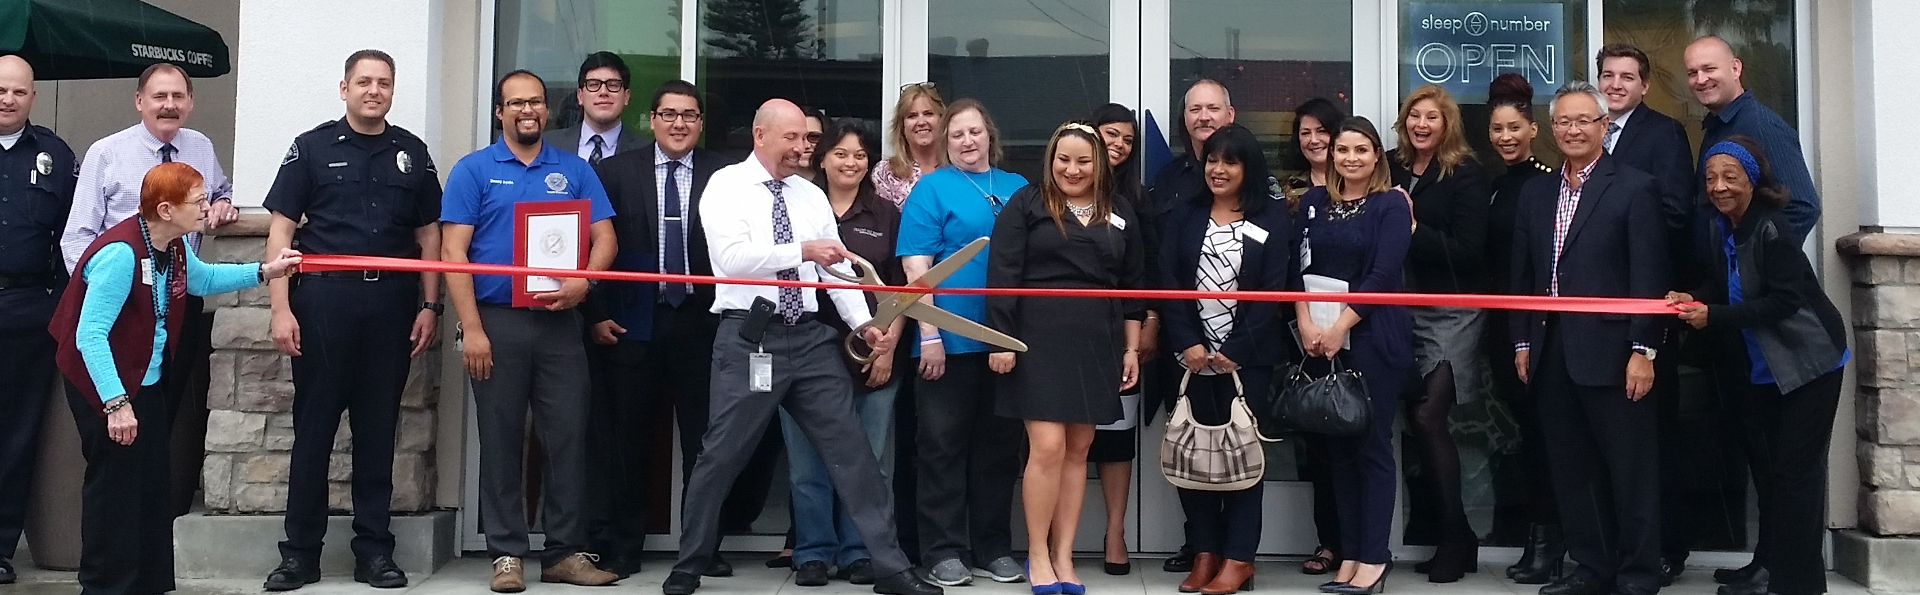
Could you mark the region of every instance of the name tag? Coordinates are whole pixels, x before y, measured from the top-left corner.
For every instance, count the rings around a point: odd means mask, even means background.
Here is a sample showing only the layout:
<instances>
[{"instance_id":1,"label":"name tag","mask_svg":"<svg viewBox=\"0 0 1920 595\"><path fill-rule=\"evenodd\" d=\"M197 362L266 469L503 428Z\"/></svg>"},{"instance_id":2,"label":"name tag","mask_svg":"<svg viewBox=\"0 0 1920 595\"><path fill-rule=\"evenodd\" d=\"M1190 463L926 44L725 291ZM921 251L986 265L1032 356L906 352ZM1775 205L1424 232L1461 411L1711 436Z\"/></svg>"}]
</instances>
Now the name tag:
<instances>
[{"instance_id":1,"label":"name tag","mask_svg":"<svg viewBox=\"0 0 1920 595\"><path fill-rule=\"evenodd\" d=\"M150 286L155 285L155 277L154 262L152 258L147 258L140 261L142 269L141 274L142 284Z\"/></svg>"},{"instance_id":2,"label":"name tag","mask_svg":"<svg viewBox=\"0 0 1920 595\"><path fill-rule=\"evenodd\" d=\"M749 392L771 392L773 387L773 367L772 354L761 351L749 354Z\"/></svg>"},{"instance_id":3,"label":"name tag","mask_svg":"<svg viewBox=\"0 0 1920 595\"><path fill-rule=\"evenodd\" d=\"M1243 222L1239 231L1243 238L1249 239L1263 244L1267 242L1268 236L1268 231L1250 222Z\"/></svg>"},{"instance_id":4,"label":"name tag","mask_svg":"<svg viewBox=\"0 0 1920 595\"><path fill-rule=\"evenodd\" d=\"M1125 230L1127 225L1127 221L1116 213L1109 213L1109 223L1117 229Z\"/></svg>"}]
</instances>

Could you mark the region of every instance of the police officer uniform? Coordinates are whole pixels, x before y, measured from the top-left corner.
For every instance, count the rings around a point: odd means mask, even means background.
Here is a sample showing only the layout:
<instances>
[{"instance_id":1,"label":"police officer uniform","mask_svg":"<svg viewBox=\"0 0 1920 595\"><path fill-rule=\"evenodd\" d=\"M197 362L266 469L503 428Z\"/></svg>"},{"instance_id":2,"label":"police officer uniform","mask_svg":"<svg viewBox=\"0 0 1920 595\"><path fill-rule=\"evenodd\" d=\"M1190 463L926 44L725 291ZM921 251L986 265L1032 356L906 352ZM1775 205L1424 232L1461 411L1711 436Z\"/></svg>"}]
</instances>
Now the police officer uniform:
<instances>
[{"instance_id":1,"label":"police officer uniform","mask_svg":"<svg viewBox=\"0 0 1920 595\"><path fill-rule=\"evenodd\" d=\"M54 376L54 342L47 329L58 297L53 288L63 281L61 259L57 246L77 183L77 163L69 146L49 129L28 123L11 147L0 146L0 412L0 484L0 584L13 582L14 572L10 563L21 534L37 450L38 431Z\"/></svg>"},{"instance_id":2,"label":"police officer uniform","mask_svg":"<svg viewBox=\"0 0 1920 595\"><path fill-rule=\"evenodd\" d=\"M327 521L329 455L342 412L351 412L354 530L351 548L362 567L394 552L394 538L389 529L392 460L401 396L411 363L410 328L423 307L440 312L441 305L422 303L419 274L370 271L303 273L290 281L288 302L300 328L300 355L292 358L294 432L285 527L287 540L278 544L284 560L299 560L309 570L318 562ZM438 223L442 188L425 142L391 123L378 135L359 135L344 119L325 123L296 137L263 204L269 210L303 224L294 234L294 247L306 254L420 258L415 230Z\"/></svg>"}]
</instances>

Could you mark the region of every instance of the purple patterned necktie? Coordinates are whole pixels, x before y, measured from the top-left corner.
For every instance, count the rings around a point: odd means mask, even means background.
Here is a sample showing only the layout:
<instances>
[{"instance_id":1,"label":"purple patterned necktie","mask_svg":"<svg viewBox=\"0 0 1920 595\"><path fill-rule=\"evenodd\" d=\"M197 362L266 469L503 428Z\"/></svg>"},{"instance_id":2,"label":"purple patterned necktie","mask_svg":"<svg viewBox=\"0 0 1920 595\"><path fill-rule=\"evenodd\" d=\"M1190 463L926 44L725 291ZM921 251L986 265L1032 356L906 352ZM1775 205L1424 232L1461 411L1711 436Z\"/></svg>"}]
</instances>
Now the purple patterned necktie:
<instances>
[{"instance_id":1,"label":"purple patterned necktie","mask_svg":"<svg viewBox=\"0 0 1920 595\"><path fill-rule=\"evenodd\" d=\"M772 223L775 244L785 244L794 242L793 228L783 196L784 184L781 180L770 180L764 183L773 196ZM778 291L777 312L788 326L796 324L804 309L801 290L796 287L780 287ZM797 269L786 269L777 272L777 278L781 280L798 281Z\"/></svg>"}]
</instances>

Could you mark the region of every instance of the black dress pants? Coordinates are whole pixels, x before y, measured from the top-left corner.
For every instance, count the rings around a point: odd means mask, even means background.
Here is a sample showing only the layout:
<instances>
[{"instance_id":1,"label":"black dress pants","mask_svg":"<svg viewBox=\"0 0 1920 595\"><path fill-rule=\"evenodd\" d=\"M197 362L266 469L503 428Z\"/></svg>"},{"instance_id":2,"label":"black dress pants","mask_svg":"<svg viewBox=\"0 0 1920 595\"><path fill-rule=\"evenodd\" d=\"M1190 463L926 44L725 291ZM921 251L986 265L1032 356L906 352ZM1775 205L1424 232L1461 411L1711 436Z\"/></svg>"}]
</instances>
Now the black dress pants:
<instances>
[{"instance_id":1,"label":"black dress pants","mask_svg":"<svg viewBox=\"0 0 1920 595\"><path fill-rule=\"evenodd\" d=\"M96 412L79 390L69 383L67 388L68 402L77 424L82 454L87 462L81 495L81 561L78 577L82 595L156 595L174 590L172 518L169 500L170 473L171 403L160 384L141 387L129 404L138 422L135 441L126 446L109 439L105 419Z\"/></svg>"},{"instance_id":2,"label":"black dress pants","mask_svg":"<svg viewBox=\"0 0 1920 595\"><path fill-rule=\"evenodd\" d=\"M1622 368L1622 385L1599 387L1577 385L1570 376L1562 341L1557 324L1550 323L1545 342L1532 346L1536 378L1531 379L1532 396L1537 401L1552 467L1552 477L1569 552L1580 568L1607 585L1635 586L1647 592L1657 592L1660 586L1659 458L1653 396L1634 401L1627 399Z\"/></svg>"},{"instance_id":3,"label":"black dress pants","mask_svg":"<svg viewBox=\"0 0 1920 595\"><path fill-rule=\"evenodd\" d=\"M987 353L948 354L943 377L930 381L915 375L918 428L916 432L918 535L923 563L930 566L954 557L971 566L982 567L997 558L1011 556L1011 529L1014 486L1021 473L1020 459L1024 437L1022 421L994 414L994 374L987 365Z\"/></svg>"},{"instance_id":4,"label":"black dress pants","mask_svg":"<svg viewBox=\"0 0 1920 595\"><path fill-rule=\"evenodd\" d=\"M418 275L393 275L374 281L303 275L290 289L289 303L300 325L301 355L291 358L295 395L292 407L294 430L289 476L287 511L284 523L287 539L279 544L282 557L315 562L320 557L327 526L328 471L333 442L344 411L351 428L353 527L352 550L359 561L393 554L395 543L390 528L393 459L401 396L411 368L411 327L421 309Z\"/></svg>"},{"instance_id":5,"label":"black dress pants","mask_svg":"<svg viewBox=\"0 0 1920 595\"><path fill-rule=\"evenodd\" d=\"M592 380L592 393L587 441L589 462L593 470L587 476L588 498L588 547L592 551L626 560L636 559L643 551L646 532L646 508L650 475L647 466L648 433L651 428L648 393L658 391L645 383L640 374L649 346L648 342L621 340L612 345L587 344L588 361Z\"/></svg>"},{"instance_id":6,"label":"black dress pants","mask_svg":"<svg viewBox=\"0 0 1920 595\"><path fill-rule=\"evenodd\" d=\"M1822 544L1826 526L1827 457L1843 374L1836 369L1788 393L1780 393L1776 384L1729 383L1726 389L1749 399L1744 419L1749 443L1749 461L1760 500L1759 537L1756 551L1764 550L1767 555L1760 563L1769 571L1771 592L1781 595L1817 595L1827 590Z\"/></svg>"},{"instance_id":7,"label":"black dress pants","mask_svg":"<svg viewBox=\"0 0 1920 595\"><path fill-rule=\"evenodd\" d=\"M0 290L0 328L0 410L7 413L0 416L0 560L11 560L22 533L39 447L38 438L44 410L54 377L54 341L47 328L56 299L45 290L29 289Z\"/></svg>"},{"instance_id":8,"label":"black dress pants","mask_svg":"<svg viewBox=\"0 0 1920 595\"><path fill-rule=\"evenodd\" d=\"M1262 504L1265 482L1261 481L1246 489L1230 491L1211 491L1176 488L1186 519L1186 542L1196 552L1214 553L1231 560L1252 562L1257 551L1262 529ZM1195 423L1206 425L1221 425L1231 420L1231 406L1237 395L1232 376L1223 375L1196 375L1189 380L1188 394ZM1240 377L1247 390L1250 409L1257 410L1266 408L1260 399L1272 378L1271 367L1250 367L1240 370Z\"/></svg>"}]
</instances>

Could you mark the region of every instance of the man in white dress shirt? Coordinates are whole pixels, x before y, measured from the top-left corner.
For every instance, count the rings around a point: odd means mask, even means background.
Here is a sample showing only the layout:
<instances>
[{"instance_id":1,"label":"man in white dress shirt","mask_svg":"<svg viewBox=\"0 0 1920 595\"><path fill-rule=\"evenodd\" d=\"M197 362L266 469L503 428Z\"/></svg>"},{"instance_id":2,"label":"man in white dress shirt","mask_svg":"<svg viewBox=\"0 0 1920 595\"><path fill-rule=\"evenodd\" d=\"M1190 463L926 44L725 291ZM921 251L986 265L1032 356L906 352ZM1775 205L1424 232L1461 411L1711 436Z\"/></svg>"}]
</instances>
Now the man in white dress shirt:
<instances>
[{"instance_id":1,"label":"man in white dress shirt","mask_svg":"<svg viewBox=\"0 0 1920 595\"><path fill-rule=\"evenodd\" d=\"M835 330L813 318L818 307L815 290L720 284L712 310L722 316L713 350L710 423L684 499L679 560L662 586L664 595L692 595L719 544L718 524L722 502L779 407L793 416L825 461L836 492L871 551L876 579L873 592L896 595L938 595L942 590L917 578L896 539L890 494L852 404L852 383L842 362ZM840 265L852 255L839 240L836 219L821 189L794 174L804 166L805 115L791 102L775 98L762 105L754 118L752 159L716 171L698 208L716 276L810 281L835 279L821 272L821 267ZM827 291L849 326L857 328L872 319L863 292L853 289ZM758 297L776 304L756 342L747 313ZM771 384L755 392L750 372L756 352L771 357ZM861 335L882 356L890 349L893 338L883 329L868 328Z\"/></svg>"}]
</instances>

